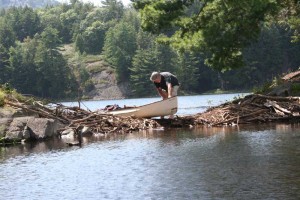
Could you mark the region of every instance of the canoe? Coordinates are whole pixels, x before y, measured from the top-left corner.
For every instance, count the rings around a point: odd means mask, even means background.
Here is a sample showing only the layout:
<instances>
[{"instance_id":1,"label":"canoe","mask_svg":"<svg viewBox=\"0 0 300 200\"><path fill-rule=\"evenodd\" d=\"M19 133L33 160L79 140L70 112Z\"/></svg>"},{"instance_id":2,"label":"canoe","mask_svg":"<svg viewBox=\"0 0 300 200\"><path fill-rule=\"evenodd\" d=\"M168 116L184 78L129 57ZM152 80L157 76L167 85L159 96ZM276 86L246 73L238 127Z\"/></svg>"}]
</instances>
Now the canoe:
<instances>
[{"instance_id":1,"label":"canoe","mask_svg":"<svg viewBox=\"0 0 300 200\"><path fill-rule=\"evenodd\" d=\"M137 118L148 118L162 116L172 115L176 113L177 112L178 104L177 97L172 97L167 99L158 101L148 104L140 106L134 107L124 108L116 109L118 110L107 111L108 114L111 114L117 116L131 116Z\"/></svg>"}]
</instances>

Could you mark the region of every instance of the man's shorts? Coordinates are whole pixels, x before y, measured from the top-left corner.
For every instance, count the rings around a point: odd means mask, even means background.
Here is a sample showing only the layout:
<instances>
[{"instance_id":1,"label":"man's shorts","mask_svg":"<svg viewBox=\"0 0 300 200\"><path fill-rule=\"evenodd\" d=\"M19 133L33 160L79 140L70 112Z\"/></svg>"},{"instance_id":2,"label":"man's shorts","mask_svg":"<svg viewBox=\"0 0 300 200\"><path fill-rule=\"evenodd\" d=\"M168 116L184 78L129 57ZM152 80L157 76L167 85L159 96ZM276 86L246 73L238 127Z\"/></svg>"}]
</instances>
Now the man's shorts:
<instances>
[{"instance_id":1,"label":"man's shorts","mask_svg":"<svg viewBox=\"0 0 300 200\"><path fill-rule=\"evenodd\" d=\"M174 86L173 85L172 92L171 96L172 94L172 98L173 96L177 96L177 94L179 87L178 85Z\"/></svg>"}]
</instances>

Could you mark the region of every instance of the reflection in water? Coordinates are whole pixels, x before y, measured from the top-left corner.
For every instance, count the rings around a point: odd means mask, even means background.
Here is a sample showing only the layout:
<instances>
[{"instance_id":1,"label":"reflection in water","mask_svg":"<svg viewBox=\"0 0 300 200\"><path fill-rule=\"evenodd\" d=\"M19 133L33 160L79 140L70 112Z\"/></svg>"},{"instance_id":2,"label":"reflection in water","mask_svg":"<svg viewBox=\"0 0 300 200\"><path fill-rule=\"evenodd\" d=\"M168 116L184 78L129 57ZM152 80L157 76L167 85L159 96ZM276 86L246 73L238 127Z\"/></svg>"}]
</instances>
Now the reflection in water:
<instances>
[{"instance_id":1,"label":"reflection in water","mask_svg":"<svg viewBox=\"0 0 300 200\"><path fill-rule=\"evenodd\" d=\"M299 146L300 134L300 129L298 125L272 124L265 125L259 125L227 127L201 127L193 129L178 129L152 130L122 135L86 137L82 148L76 147L67 147L62 141L50 140L45 143L5 148L1 148L0 177L0 196L4 199L38 199L46 197L50 199L300 199L300 150Z\"/></svg>"}]
</instances>

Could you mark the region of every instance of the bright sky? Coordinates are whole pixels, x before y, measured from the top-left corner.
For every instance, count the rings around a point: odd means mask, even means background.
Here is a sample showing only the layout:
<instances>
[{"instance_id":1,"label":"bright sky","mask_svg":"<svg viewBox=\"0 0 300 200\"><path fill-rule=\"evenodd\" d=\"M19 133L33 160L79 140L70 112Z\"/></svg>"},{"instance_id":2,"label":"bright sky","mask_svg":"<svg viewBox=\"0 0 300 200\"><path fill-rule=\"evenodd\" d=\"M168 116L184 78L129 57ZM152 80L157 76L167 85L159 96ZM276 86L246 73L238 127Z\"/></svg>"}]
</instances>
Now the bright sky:
<instances>
[{"instance_id":1,"label":"bright sky","mask_svg":"<svg viewBox=\"0 0 300 200\"><path fill-rule=\"evenodd\" d=\"M100 5L102 0L81 0L84 2L90 2L96 5ZM130 0L121 0L123 4L125 7L129 5L131 2ZM60 0L58 1L64 2L68 2L68 0Z\"/></svg>"}]
</instances>

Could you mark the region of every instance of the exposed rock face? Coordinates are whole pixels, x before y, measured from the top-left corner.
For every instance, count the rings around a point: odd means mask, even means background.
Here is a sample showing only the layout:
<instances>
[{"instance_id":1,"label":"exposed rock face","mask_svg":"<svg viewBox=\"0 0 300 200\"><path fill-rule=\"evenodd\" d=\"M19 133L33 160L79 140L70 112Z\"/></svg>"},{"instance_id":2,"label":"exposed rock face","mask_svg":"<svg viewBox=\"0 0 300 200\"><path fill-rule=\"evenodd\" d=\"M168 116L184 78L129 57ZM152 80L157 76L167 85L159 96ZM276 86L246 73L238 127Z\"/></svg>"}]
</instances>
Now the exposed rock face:
<instances>
[{"instance_id":1,"label":"exposed rock face","mask_svg":"<svg viewBox=\"0 0 300 200\"><path fill-rule=\"evenodd\" d=\"M113 99L121 99L127 97L129 94L129 90L128 83L117 83L117 81L114 73L113 73L109 71L105 70L100 72L92 74L92 80L95 85L95 89L94 89L86 95L88 96L88 97L94 100Z\"/></svg>"}]
</instances>

